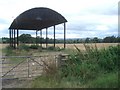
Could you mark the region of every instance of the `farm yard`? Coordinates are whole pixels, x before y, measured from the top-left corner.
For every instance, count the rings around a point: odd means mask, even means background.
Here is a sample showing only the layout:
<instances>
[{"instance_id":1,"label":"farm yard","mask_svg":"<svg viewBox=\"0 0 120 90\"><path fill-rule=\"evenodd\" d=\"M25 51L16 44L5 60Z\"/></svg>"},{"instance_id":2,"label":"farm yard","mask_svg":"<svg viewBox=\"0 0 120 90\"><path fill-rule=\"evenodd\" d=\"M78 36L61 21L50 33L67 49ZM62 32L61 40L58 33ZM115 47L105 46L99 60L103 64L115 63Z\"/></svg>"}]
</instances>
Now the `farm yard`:
<instances>
[{"instance_id":1,"label":"farm yard","mask_svg":"<svg viewBox=\"0 0 120 90\"><path fill-rule=\"evenodd\" d=\"M28 77L24 78L18 77L18 79L7 80L3 81L3 88L15 88L13 87L20 88L47 88L45 87L52 88L78 88L90 88L90 87L94 88L98 87L113 88L117 88L118 86L118 57L119 57L118 53L120 49L118 43L99 43L93 44L95 43L90 43L88 44L68 44L66 45L66 49L63 49L63 45L61 44L56 44L56 49L52 48L48 48L48 50L34 49L29 49L21 48L17 50L8 50L8 44L2 44L0 46L0 50L2 50L2 56L6 55L9 56L29 56L27 55L34 56L39 56L48 55L54 57L52 56L62 54L66 54L70 55L67 61L66 63L65 61L66 66L64 67L65 66L58 68L56 67L55 63L47 63L53 60L52 58L47 58L45 63L48 67L43 69L45 72L40 75L38 75L34 77ZM37 67L39 65L35 62L34 61L34 66L37 66L35 67L31 66L30 68L31 72L29 72L35 74L35 72L39 72L40 71L40 67L41 66ZM7 62L11 62L15 65L20 62L21 62L21 59L6 59ZM16 69L18 71L20 71L21 67L25 66L23 65L24 66L19 65ZM36 67L38 71L32 72ZM32 61L28 64L32 65L33 63L33 61ZM35 60L39 62L39 59L33 59ZM26 65L27 67L27 63L23 63ZM52 68L52 72L51 70L50 68ZM51 44L48 45L51 46Z\"/></svg>"}]
</instances>

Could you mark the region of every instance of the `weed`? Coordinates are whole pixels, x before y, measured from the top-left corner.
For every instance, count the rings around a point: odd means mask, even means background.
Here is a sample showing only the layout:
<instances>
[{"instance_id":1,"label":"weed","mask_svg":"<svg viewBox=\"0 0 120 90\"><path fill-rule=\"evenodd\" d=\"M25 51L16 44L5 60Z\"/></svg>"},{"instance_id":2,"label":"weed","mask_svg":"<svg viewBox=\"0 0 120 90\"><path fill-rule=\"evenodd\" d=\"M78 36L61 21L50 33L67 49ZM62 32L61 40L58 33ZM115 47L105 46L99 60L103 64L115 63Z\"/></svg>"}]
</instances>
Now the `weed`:
<instances>
[{"instance_id":1,"label":"weed","mask_svg":"<svg viewBox=\"0 0 120 90\"><path fill-rule=\"evenodd\" d=\"M61 50L61 48L57 46L58 47L50 46L46 49L48 50L57 51L65 50L62 48Z\"/></svg>"},{"instance_id":2,"label":"weed","mask_svg":"<svg viewBox=\"0 0 120 90\"><path fill-rule=\"evenodd\" d=\"M28 48L33 49L38 49L40 47L37 45L32 45Z\"/></svg>"},{"instance_id":3,"label":"weed","mask_svg":"<svg viewBox=\"0 0 120 90\"><path fill-rule=\"evenodd\" d=\"M97 76L98 75L102 72L108 73L111 72L116 71L118 70L118 66L117 61L118 63L118 57L117 59L119 50L120 47L119 46L113 47L109 47L106 49L104 48L100 50L99 51L96 45L95 48L88 46L85 44L84 43L85 51L86 52L81 51L76 45L74 45L77 51L77 53L73 53L71 54L68 62L67 63L67 67L64 67L63 71L62 69L62 76L73 77L79 78L81 81L86 82L90 80L94 80Z\"/></svg>"},{"instance_id":4,"label":"weed","mask_svg":"<svg viewBox=\"0 0 120 90\"><path fill-rule=\"evenodd\" d=\"M29 51L29 46L24 44L22 44L18 46L18 49L21 50Z\"/></svg>"},{"instance_id":5,"label":"weed","mask_svg":"<svg viewBox=\"0 0 120 90\"><path fill-rule=\"evenodd\" d=\"M7 46L4 50L3 48L3 52L7 55L5 56L9 56L13 54L14 54L13 49L13 47Z\"/></svg>"},{"instance_id":6,"label":"weed","mask_svg":"<svg viewBox=\"0 0 120 90\"><path fill-rule=\"evenodd\" d=\"M45 74L44 72L43 76L37 77L32 83L32 87L37 88L44 87L50 87L54 88L59 87L65 88L80 87L106 88L114 88L118 87L118 77L116 72L118 71L118 63L120 56L120 46L111 46L107 48L99 49L98 48L96 44L95 43L95 47L91 47L85 44L84 45L85 51L80 50L75 44L75 50L64 50L65 54L66 52L70 54L69 59L66 63L66 66L59 68L60 69L56 68L56 67L54 63L46 64L48 63L44 62L45 68L44 66ZM8 46L8 51L7 53L8 55L15 52L10 48ZM49 47L48 50L62 50L59 48ZM21 46L22 51L23 49L27 50L29 48L25 46ZM38 46L32 46L32 48L36 48Z\"/></svg>"},{"instance_id":7,"label":"weed","mask_svg":"<svg viewBox=\"0 0 120 90\"><path fill-rule=\"evenodd\" d=\"M86 87L97 88L118 88L118 75L115 71L114 73L112 72L113 73L102 74L97 77L95 77L97 78L93 80L88 82L88 86Z\"/></svg>"}]
</instances>

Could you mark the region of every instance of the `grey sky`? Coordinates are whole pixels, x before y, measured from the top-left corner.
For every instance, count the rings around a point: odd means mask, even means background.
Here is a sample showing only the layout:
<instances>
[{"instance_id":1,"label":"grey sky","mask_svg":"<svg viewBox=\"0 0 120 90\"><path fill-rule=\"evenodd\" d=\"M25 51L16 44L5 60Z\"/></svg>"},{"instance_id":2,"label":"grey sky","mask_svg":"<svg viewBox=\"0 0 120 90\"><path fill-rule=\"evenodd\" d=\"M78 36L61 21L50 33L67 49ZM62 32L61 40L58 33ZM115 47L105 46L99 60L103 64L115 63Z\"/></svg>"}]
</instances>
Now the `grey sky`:
<instances>
[{"instance_id":1,"label":"grey sky","mask_svg":"<svg viewBox=\"0 0 120 90\"><path fill-rule=\"evenodd\" d=\"M114 35L117 36L118 34L118 1L120 0L0 0L0 13L1 11L0 18L0 37L8 37L8 29L13 20L14 19L20 14L25 11L32 8L37 7L45 7L50 8L58 12L64 16L68 21L67 24L67 38L80 38L93 37L97 37L95 36L102 38L108 36ZM55 27L57 28L56 34L57 32L56 36L57 38L61 38L62 35L63 37L63 25L61 24ZM52 27L48 29L49 31L49 37L51 38L53 37L52 32L53 34L53 27ZM28 32L28 31L23 32L21 31L23 33L29 33L33 35L31 36L35 36L35 32L33 31ZM45 32L45 30L42 31Z\"/></svg>"}]
</instances>

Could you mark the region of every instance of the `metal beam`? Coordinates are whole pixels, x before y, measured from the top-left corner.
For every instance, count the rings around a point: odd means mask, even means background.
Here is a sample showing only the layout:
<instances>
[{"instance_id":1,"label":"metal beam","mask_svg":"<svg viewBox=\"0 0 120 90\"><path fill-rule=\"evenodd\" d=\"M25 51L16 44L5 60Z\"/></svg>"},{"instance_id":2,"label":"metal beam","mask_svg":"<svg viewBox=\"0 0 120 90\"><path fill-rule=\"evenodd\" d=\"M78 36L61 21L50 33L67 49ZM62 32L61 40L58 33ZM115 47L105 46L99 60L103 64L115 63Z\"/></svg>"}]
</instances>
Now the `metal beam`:
<instances>
[{"instance_id":1,"label":"metal beam","mask_svg":"<svg viewBox=\"0 0 120 90\"><path fill-rule=\"evenodd\" d=\"M54 26L54 48L55 46L55 24Z\"/></svg>"},{"instance_id":2,"label":"metal beam","mask_svg":"<svg viewBox=\"0 0 120 90\"><path fill-rule=\"evenodd\" d=\"M40 42L42 48L42 30L40 30Z\"/></svg>"},{"instance_id":3,"label":"metal beam","mask_svg":"<svg viewBox=\"0 0 120 90\"><path fill-rule=\"evenodd\" d=\"M46 27L46 49L48 46L48 39L47 41L48 37L47 39L48 29Z\"/></svg>"},{"instance_id":4,"label":"metal beam","mask_svg":"<svg viewBox=\"0 0 120 90\"><path fill-rule=\"evenodd\" d=\"M39 33L39 44L41 44L41 38ZM39 31L40 31L40 30L39 29Z\"/></svg>"},{"instance_id":5,"label":"metal beam","mask_svg":"<svg viewBox=\"0 0 120 90\"><path fill-rule=\"evenodd\" d=\"M66 48L66 24L64 22L64 48Z\"/></svg>"},{"instance_id":6,"label":"metal beam","mask_svg":"<svg viewBox=\"0 0 120 90\"><path fill-rule=\"evenodd\" d=\"M9 36L10 40L9 43L11 47L11 29L9 29Z\"/></svg>"},{"instance_id":7,"label":"metal beam","mask_svg":"<svg viewBox=\"0 0 120 90\"><path fill-rule=\"evenodd\" d=\"M11 29L12 33L11 44L12 48L13 46L13 29Z\"/></svg>"},{"instance_id":8,"label":"metal beam","mask_svg":"<svg viewBox=\"0 0 120 90\"><path fill-rule=\"evenodd\" d=\"M16 34L15 36L16 32L15 34L15 28L14 30L14 50L16 47L16 40L15 38Z\"/></svg>"},{"instance_id":9,"label":"metal beam","mask_svg":"<svg viewBox=\"0 0 120 90\"><path fill-rule=\"evenodd\" d=\"M37 29L36 31L36 46L37 44Z\"/></svg>"},{"instance_id":10,"label":"metal beam","mask_svg":"<svg viewBox=\"0 0 120 90\"><path fill-rule=\"evenodd\" d=\"M19 44L19 37L18 39L19 35L19 30L17 28L17 48Z\"/></svg>"}]
</instances>

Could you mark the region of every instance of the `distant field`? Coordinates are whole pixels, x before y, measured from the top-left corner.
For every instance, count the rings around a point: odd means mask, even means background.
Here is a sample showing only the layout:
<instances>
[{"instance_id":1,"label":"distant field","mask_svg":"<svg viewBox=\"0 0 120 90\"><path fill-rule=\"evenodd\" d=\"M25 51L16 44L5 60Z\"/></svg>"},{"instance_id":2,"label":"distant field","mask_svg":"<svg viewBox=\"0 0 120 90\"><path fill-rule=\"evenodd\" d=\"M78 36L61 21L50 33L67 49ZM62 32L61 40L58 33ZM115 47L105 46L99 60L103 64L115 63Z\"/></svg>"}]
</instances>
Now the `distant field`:
<instances>
[{"instance_id":1,"label":"distant field","mask_svg":"<svg viewBox=\"0 0 120 90\"><path fill-rule=\"evenodd\" d=\"M96 43L96 45L98 49L110 47L108 46L115 46L119 44L117 43ZM84 50L85 50L84 45L80 43L81 44L76 43L78 44L66 44L66 48L70 49L74 49L76 47L73 45L76 45L79 49ZM63 48L65 46L62 44L56 44L56 48L57 46ZM90 44L86 44L93 47L95 47L95 43L88 43ZM49 44L49 46L52 46L54 44ZM45 43L43 46L45 47Z\"/></svg>"},{"instance_id":2,"label":"distant field","mask_svg":"<svg viewBox=\"0 0 120 90\"><path fill-rule=\"evenodd\" d=\"M119 44L117 43L96 43L97 47L98 49L105 48L111 46L115 46ZM84 50L85 49L83 44L79 43L81 44L76 43L78 44L66 44L66 48L72 49L76 48L73 46L76 45L79 49ZM4 48L10 44L0 44L0 49ZM63 48L64 45L62 44L56 44L56 48L58 45L58 47ZM87 45L93 46L94 48L95 44L95 43L90 43ZM53 44L48 44L48 46L53 46ZM44 47L47 45L45 44L41 45Z\"/></svg>"},{"instance_id":3,"label":"distant field","mask_svg":"<svg viewBox=\"0 0 120 90\"><path fill-rule=\"evenodd\" d=\"M10 44L0 44L0 51L3 47L4 48Z\"/></svg>"},{"instance_id":4,"label":"distant field","mask_svg":"<svg viewBox=\"0 0 120 90\"><path fill-rule=\"evenodd\" d=\"M98 49L105 48L111 46L115 46L119 44L117 43L96 43L96 45ZM76 45L79 49L84 50L85 49L83 44L67 44L66 47L72 49L76 48L75 47L74 45ZM95 43L88 43L90 44L86 44L93 47L95 47ZM62 44L58 44L55 46L63 47L63 45Z\"/></svg>"}]
</instances>

